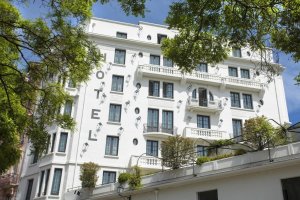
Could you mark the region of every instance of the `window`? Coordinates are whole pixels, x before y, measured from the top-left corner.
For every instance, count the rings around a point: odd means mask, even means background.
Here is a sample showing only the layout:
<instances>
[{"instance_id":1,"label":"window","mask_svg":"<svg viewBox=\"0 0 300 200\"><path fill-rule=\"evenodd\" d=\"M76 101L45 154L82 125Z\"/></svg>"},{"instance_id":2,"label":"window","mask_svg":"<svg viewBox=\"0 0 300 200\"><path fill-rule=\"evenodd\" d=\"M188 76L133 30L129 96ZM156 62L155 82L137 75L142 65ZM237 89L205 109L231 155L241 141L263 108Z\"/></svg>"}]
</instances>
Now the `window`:
<instances>
[{"instance_id":1,"label":"window","mask_svg":"<svg viewBox=\"0 0 300 200\"><path fill-rule=\"evenodd\" d=\"M173 111L163 111L162 114L162 132L167 133L173 134Z\"/></svg>"},{"instance_id":2,"label":"window","mask_svg":"<svg viewBox=\"0 0 300 200\"><path fill-rule=\"evenodd\" d=\"M72 112L72 106L73 102L69 100L67 100L64 107L64 115L66 115L71 116Z\"/></svg>"},{"instance_id":3,"label":"window","mask_svg":"<svg viewBox=\"0 0 300 200\"><path fill-rule=\"evenodd\" d=\"M52 138L51 151L52 153L54 150L55 143L56 137L56 133L53 133Z\"/></svg>"},{"instance_id":4,"label":"window","mask_svg":"<svg viewBox=\"0 0 300 200\"><path fill-rule=\"evenodd\" d=\"M241 78L250 79L250 73L248 69L243 69L239 70L241 71Z\"/></svg>"},{"instance_id":5,"label":"window","mask_svg":"<svg viewBox=\"0 0 300 200\"><path fill-rule=\"evenodd\" d=\"M109 117L109 121L114 122L120 122L121 120L121 105L114 104L110 104Z\"/></svg>"},{"instance_id":6,"label":"window","mask_svg":"<svg viewBox=\"0 0 300 200\"><path fill-rule=\"evenodd\" d=\"M103 184L115 183L116 181L116 172L108 171L103 171L102 185Z\"/></svg>"},{"instance_id":7,"label":"window","mask_svg":"<svg viewBox=\"0 0 300 200\"><path fill-rule=\"evenodd\" d=\"M150 79L149 84L149 96L154 96L159 97L160 89L160 82L158 81L151 81Z\"/></svg>"},{"instance_id":8,"label":"window","mask_svg":"<svg viewBox=\"0 0 300 200\"><path fill-rule=\"evenodd\" d=\"M192 97L193 99L197 99L197 89L194 89L192 92Z\"/></svg>"},{"instance_id":9,"label":"window","mask_svg":"<svg viewBox=\"0 0 300 200\"><path fill-rule=\"evenodd\" d=\"M68 81L68 87L71 88L75 88L76 86L76 85L70 78Z\"/></svg>"},{"instance_id":10,"label":"window","mask_svg":"<svg viewBox=\"0 0 300 200\"><path fill-rule=\"evenodd\" d=\"M47 195L48 185L49 178L50 174L50 169L47 169L45 183L43 195Z\"/></svg>"},{"instance_id":11,"label":"window","mask_svg":"<svg viewBox=\"0 0 300 200\"><path fill-rule=\"evenodd\" d=\"M169 67L173 67L173 61L172 60L165 57L163 57L163 66Z\"/></svg>"},{"instance_id":12,"label":"window","mask_svg":"<svg viewBox=\"0 0 300 200\"><path fill-rule=\"evenodd\" d=\"M41 195L42 188L43 182L45 171L42 171L41 174L40 179L38 192L37 196L40 197Z\"/></svg>"},{"instance_id":13,"label":"window","mask_svg":"<svg viewBox=\"0 0 300 200\"><path fill-rule=\"evenodd\" d=\"M198 200L218 200L218 195L217 190L210 190L212 191L208 191L198 192Z\"/></svg>"},{"instance_id":14,"label":"window","mask_svg":"<svg viewBox=\"0 0 300 200\"><path fill-rule=\"evenodd\" d=\"M159 110L157 109L150 109L149 107L148 111L147 124L147 132L158 132L159 124Z\"/></svg>"},{"instance_id":15,"label":"window","mask_svg":"<svg viewBox=\"0 0 300 200\"><path fill-rule=\"evenodd\" d=\"M284 200L299 200L300 198L300 181L300 177L294 177L296 178L282 179L281 181L283 193Z\"/></svg>"},{"instance_id":16,"label":"window","mask_svg":"<svg viewBox=\"0 0 300 200\"><path fill-rule=\"evenodd\" d=\"M209 91L209 101L214 101L214 97L211 91Z\"/></svg>"},{"instance_id":17,"label":"window","mask_svg":"<svg viewBox=\"0 0 300 200\"><path fill-rule=\"evenodd\" d=\"M199 128L203 128L210 129L210 118L209 116L197 115L197 127Z\"/></svg>"},{"instance_id":18,"label":"window","mask_svg":"<svg viewBox=\"0 0 300 200\"><path fill-rule=\"evenodd\" d=\"M55 168L54 173L53 180L52 184L51 195L59 195L60 186L62 174L62 169L60 168Z\"/></svg>"},{"instance_id":19,"label":"window","mask_svg":"<svg viewBox=\"0 0 300 200\"><path fill-rule=\"evenodd\" d=\"M242 57L241 52L241 48L233 47L232 50L232 56L235 57Z\"/></svg>"},{"instance_id":20,"label":"window","mask_svg":"<svg viewBox=\"0 0 300 200\"><path fill-rule=\"evenodd\" d=\"M124 77L122 76L113 75L112 78L112 82L111 91L123 92L123 87Z\"/></svg>"},{"instance_id":21,"label":"window","mask_svg":"<svg viewBox=\"0 0 300 200\"><path fill-rule=\"evenodd\" d=\"M236 107L240 108L241 107L240 102L240 94L235 92L230 92L231 102L231 107Z\"/></svg>"},{"instance_id":22,"label":"window","mask_svg":"<svg viewBox=\"0 0 300 200\"><path fill-rule=\"evenodd\" d=\"M66 151L66 147L67 143L68 133L64 132L61 132L60 137L58 149L58 152L64 152Z\"/></svg>"},{"instance_id":23,"label":"window","mask_svg":"<svg viewBox=\"0 0 300 200\"><path fill-rule=\"evenodd\" d=\"M48 154L50 146L51 137L50 133L47 137L47 147L45 153Z\"/></svg>"},{"instance_id":24,"label":"window","mask_svg":"<svg viewBox=\"0 0 300 200\"><path fill-rule=\"evenodd\" d=\"M236 137L238 137L242 135L242 120L237 119L233 119L232 121L233 131L233 135L234 139Z\"/></svg>"},{"instance_id":25,"label":"window","mask_svg":"<svg viewBox=\"0 0 300 200\"><path fill-rule=\"evenodd\" d=\"M207 152L207 148L206 147L201 145L197 145L196 149L197 153L197 155L198 157L203 156L207 156L208 155Z\"/></svg>"},{"instance_id":26,"label":"window","mask_svg":"<svg viewBox=\"0 0 300 200\"><path fill-rule=\"evenodd\" d=\"M160 56L156 55L150 55L150 64L155 65L160 65Z\"/></svg>"},{"instance_id":27,"label":"window","mask_svg":"<svg viewBox=\"0 0 300 200\"><path fill-rule=\"evenodd\" d=\"M31 198L31 194L33 185L33 181L35 180L31 179L29 180L28 181L27 190L25 200L30 200Z\"/></svg>"},{"instance_id":28,"label":"window","mask_svg":"<svg viewBox=\"0 0 300 200\"><path fill-rule=\"evenodd\" d=\"M118 155L118 149L119 141L119 137L111 136L107 136L106 141L105 155L109 155L116 156Z\"/></svg>"},{"instance_id":29,"label":"window","mask_svg":"<svg viewBox=\"0 0 300 200\"><path fill-rule=\"evenodd\" d=\"M146 155L154 156L158 156L158 141L148 140L147 139L146 148Z\"/></svg>"},{"instance_id":30,"label":"window","mask_svg":"<svg viewBox=\"0 0 300 200\"><path fill-rule=\"evenodd\" d=\"M207 63L201 63L196 66L196 71L203 72L208 72L208 70Z\"/></svg>"},{"instance_id":31,"label":"window","mask_svg":"<svg viewBox=\"0 0 300 200\"><path fill-rule=\"evenodd\" d=\"M120 38L127 39L127 33L119 32L117 32L116 35L116 37Z\"/></svg>"},{"instance_id":32,"label":"window","mask_svg":"<svg viewBox=\"0 0 300 200\"><path fill-rule=\"evenodd\" d=\"M163 85L163 97L166 98L173 98L173 83L168 83L164 82Z\"/></svg>"},{"instance_id":33,"label":"window","mask_svg":"<svg viewBox=\"0 0 300 200\"><path fill-rule=\"evenodd\" d=\"M115 52L114 63L119 64L125 64L126 50L115 49Z\"/></svg>"},{"instance_id":34,"label":"window","mask_svg":"<svg viewBox=\"0 0 300 200\"><path fill-rule=\"evenodd\" d=\"M244 94L242 95L243 97L243 105L245 109L253 109L252 95L248 94Z\"/></svg>"},{"instance_id":35,"label":"window","mask_svg":"<svg viewBox=\"0 0 300 200\"><path fill-rule=\"evenodd\" d=\"M238 77L238 72L237 68L233 67L228 67L228 70L229 76L236 77Z\"/></svg>"},{"instance_id":36,"label":"window","mask_svg":"<svg viewBox=\"0 0 300 200\"><path fill-rule=\"evenodd\" d=\"M31 165L32 164L33 164L37 163L38 159L38 155L39 157L38 153L39 155L38 151L35 150L33 153L33 157Z\"/></svg>"},{"instance_id":37,"label":"window","mask_svg":"<svg viewBox=\"0 0 300 200\"><path fill-rule=\"evenodd\" d=\"M167 38L167 35L161 34L157 34L157 43L160 44L161 44L162 41Z\"/></svg>"}]
</instances>

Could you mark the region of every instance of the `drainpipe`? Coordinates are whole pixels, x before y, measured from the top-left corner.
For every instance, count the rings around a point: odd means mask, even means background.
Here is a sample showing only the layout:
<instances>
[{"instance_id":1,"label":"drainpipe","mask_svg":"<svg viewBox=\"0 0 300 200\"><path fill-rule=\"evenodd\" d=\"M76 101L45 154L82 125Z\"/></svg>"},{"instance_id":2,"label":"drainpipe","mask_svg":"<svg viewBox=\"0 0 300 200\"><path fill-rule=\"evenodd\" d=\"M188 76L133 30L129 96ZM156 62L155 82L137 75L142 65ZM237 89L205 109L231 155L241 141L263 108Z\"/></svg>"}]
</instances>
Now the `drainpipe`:
<instances>
[{"instance_id":1,"label":"drainpipe","mask_svg":"<svg viewBox=\"0 0 300 200\"><path fill-rule=\"evenodd\" d=\"M79 134L77 144L76 154L75 165L74 171L73 173L72 188L73 190L74 186L75 175L76 169L78 164L77 163L78 158L79 144L81 133L82 124L84 111L85 104L86 94L87 85L86 83L84 94L83 105L81 117L80 122Z\"/></svg>"},{"instance_id":2,"label":"drainpipe","mask_svg":"<svg viewBox=\"0 0 300 200\"><path fill-rule=\"evenodd\" d=\"M274 77L274 82L275 92L277 107L278 115L279 119L279 123L282 124L280 111L278 99L277 88L276 84L276 80Z\"/></svg>"},{"instance_id":3,"label":"drainpipe","mask_svg":"<svg viewBox=\"0 0 300 200\"><path fill-rule=\"evenodd\" d=\"M158 194L159 190L157 189L155 189L154 193L155 191L155 200L158 200Z\"/></svg>"}]
</instances>

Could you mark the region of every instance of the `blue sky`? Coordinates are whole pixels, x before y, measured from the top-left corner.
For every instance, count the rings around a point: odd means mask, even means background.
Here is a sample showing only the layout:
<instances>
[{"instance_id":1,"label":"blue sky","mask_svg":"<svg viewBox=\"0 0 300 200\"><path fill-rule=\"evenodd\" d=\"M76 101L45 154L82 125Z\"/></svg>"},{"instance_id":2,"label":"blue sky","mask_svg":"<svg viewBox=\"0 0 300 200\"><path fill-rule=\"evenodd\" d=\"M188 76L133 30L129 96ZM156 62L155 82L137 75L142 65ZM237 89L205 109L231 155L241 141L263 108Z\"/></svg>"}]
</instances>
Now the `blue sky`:
<instances>
[{"instance_id":1,"label":"blue sky","mask_svg":"<svg viewBox=\"0 0 300 200\"><path fill-rule=\"evenodd\" d=\"M93 8L93 15L96 17L103 18L137 24L139 21L143 21L160 24L163 24L168 12L170 3L174 0L148 0L146 6L147 11L145 17L145 18L130 16L126 16L119 6L117 2L112 0L111 2L105 5L96 4ZM300 72L300 63L294 63L290 56L281 53L279 62L283 65L286 69L283 74L285 90L287 100L287 104L289 113L290 122L295 123L300 121L300 86L295 85L294 77ZM42 15L46 13L46 11L40 8L40 6L36 3L27 7L18 5L22 14L26 18L34 18Z\"/></svg>"}]
</instances>

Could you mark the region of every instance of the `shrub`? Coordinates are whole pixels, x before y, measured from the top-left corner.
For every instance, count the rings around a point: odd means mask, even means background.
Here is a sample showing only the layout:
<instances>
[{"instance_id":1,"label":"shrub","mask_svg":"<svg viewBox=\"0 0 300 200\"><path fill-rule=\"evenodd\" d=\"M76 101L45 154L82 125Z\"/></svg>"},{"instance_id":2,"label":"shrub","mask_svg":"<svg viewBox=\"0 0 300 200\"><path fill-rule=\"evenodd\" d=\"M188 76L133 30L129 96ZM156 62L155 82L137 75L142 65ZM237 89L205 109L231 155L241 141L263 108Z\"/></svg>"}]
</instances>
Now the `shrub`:
<instances>
[{"instance_id":1,"label":"shrub","mask_svg":"<svg viewBox=\"0 0 300 200\"><path fill-rule=\"evenodd\" d=\"M138 166L134 166L131 171L131 175L129 176L128 185L129 183L129 188L132 190L136 190L142 187L141 182L141 170Z\"/></svg>"},{"instance_id":2,"label":"shrub","mask_svg":"<svg viewBox=\"0 0 300 200\"><path fill-rule=\"evenodd\" d=\"M202 165L203 163L211 161L211 158L209 157L204 156L202 157L198 157L196 163L198 165Z\"/></svg>"},{"instance_id":3,"label":"shrub","mask_svg":"<svg viewBox=\"0 0 300 200\"><path fill-rule=\"evenodd\" d=\"M162 164L167 167L169 167L173 169L177 169L184 165L185 165L193 161L194 157L194 149L193 140L192 140L188 138L184 138L178 135L174 137L168 137L168 139L162 142L161 148L162 158Z\"/></svg>"},{"instance_id":4,"label":"shrub","mask_svg":"<svg viewBox=\"0 0 300 200\"><path fill-rule=\"evenodd\" d=\"M130 179L131 175L132 174L126 173L121 173L118 178L118 182L121 184L124 184L125 183Z\"/></svg>"},{"instance_id":5,"label":"shrub","mask_svg":"<svg viewBox=\"0 0 300 200\"><path fill-rule=\"evenodd\" d=\"M248 152L244 149L237 149L234 151L234 155L238 156L236 155L242 155L247 153Z\"/></svg>"},{"instance_id":6,"label":"shrub","mask_svg":"<svg viewBox=\"0 0 300 200\"><path fill-rule=\"evenodd\" d=\"M90 188L95 188L96 183L98 179L97 172L100 168L100 166L92 162L88 162L81 165L80 170L81 171L80 178L82 186L82 188L87 188L92 189Z\"/></svg>"},{"instance_id":7,"label":"shrub","mask_svg":"<svg viewBox=\"0 0 300 200\"><path fill-rule=\"evenodd\" d=\"M221 159L231 157L235 155L231 153L229 154L223 154L212 157L205 157L207 156L197 158L196 164L200 166L203 164L203 163L212 161Z\"/></svg>"}]
</instances>

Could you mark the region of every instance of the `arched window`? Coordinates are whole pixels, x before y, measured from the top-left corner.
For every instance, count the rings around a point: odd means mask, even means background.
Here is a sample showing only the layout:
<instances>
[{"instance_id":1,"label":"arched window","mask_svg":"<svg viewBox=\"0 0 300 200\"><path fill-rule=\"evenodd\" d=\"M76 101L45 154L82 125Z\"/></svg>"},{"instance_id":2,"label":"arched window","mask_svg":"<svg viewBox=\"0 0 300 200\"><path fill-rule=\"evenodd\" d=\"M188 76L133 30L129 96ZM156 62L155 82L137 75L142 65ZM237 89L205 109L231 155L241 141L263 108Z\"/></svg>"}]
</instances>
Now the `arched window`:
<instances>
[{"instance_id":1,"label":"arched window","mask_svg":"<svg viewBox=\"0 0 300 200\"><path fill-rule=\"evenodd\" d=\"M197 89L194 89L192 92L192 98L195 99L197 98Z\"/></svg>"},{"instance_id":2,"label":"arched window","mask_svg":"<svg viewBox=\"0 0 300 200\"><path fill-rule=\"evenodd\" d=\"M209 91L209 101L214 101L214 97L212 93Z\"/></svg>"}]
</instances>

